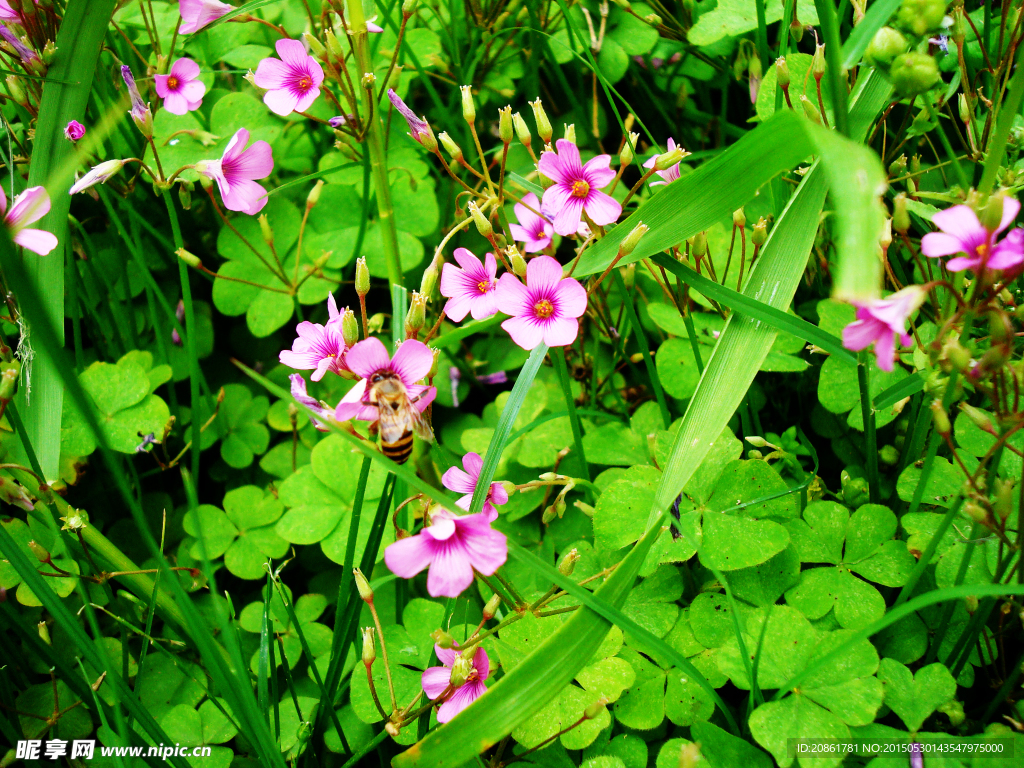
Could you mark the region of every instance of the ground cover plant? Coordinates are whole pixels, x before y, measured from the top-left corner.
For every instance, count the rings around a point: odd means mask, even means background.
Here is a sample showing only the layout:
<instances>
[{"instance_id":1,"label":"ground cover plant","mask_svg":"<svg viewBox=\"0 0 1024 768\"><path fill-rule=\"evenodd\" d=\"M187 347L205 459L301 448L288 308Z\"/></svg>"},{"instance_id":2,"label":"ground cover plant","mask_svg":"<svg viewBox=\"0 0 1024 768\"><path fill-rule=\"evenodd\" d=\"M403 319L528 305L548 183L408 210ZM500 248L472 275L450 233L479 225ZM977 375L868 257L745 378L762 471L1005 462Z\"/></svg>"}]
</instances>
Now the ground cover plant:
<instances>
[{"instance_id":1,"label":"ground cover plant","mask_svg":"<svg viewBox=\"0 0 1024 768\"><path fill-rule=\"evenodd\" d=\"M462 3L421 0L1 0L0 265L6 306L0 320L0 730L8 747L1 764L295 766L679 768L753 766L1013 766L1024 762L1024 465L1020 189L1024 184L1024 10L1018 2L739 0L472 0Z\"/></svg>"}]
</instances>

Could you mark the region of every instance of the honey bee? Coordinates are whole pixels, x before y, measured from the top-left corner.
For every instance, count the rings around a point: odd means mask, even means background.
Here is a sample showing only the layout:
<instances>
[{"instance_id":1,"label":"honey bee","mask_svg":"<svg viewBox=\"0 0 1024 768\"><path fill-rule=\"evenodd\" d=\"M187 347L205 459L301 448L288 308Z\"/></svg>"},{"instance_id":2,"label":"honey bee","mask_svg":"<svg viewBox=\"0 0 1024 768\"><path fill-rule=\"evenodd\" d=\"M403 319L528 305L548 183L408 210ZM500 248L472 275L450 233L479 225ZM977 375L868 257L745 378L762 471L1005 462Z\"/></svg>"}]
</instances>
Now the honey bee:
<instances>
[{"instance_id":1,"label":"honey bee","mask_svg":"<svg viewBox=\"0 0 1024 768\"><path fill-rule=\"evenodd\" d=\"M371 434L379 431L382 453L399 464L405 463L411 454L413 445L413 433L430 442L434 440L432 430L414 405L422 395L410 399L407 389L398 375L390 372L383 372L372 375L365 399L378 407L378 420L372 423L370 427Z\"/></svg>"}]
</instances>

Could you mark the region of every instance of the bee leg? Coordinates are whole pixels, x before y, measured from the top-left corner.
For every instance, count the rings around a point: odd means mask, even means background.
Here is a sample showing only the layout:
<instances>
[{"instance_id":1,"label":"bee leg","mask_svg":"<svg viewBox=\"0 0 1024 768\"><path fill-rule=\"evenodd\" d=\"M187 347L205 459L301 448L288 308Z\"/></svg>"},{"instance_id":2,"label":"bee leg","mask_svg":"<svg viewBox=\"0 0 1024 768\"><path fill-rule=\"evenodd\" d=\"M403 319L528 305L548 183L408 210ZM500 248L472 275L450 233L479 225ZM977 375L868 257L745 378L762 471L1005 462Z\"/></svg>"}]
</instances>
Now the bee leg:
<instances>
[{"instance_id":1,"label":"bee leg","mask_svg":"<svg viewBox=\"0 0 1024 768\"><path fill-rule=\"evenodd\" d=\"M371 422L368 428L369 435L375 438L378 434L379 430L379 420Z\"/></svg>"}]
</instances>

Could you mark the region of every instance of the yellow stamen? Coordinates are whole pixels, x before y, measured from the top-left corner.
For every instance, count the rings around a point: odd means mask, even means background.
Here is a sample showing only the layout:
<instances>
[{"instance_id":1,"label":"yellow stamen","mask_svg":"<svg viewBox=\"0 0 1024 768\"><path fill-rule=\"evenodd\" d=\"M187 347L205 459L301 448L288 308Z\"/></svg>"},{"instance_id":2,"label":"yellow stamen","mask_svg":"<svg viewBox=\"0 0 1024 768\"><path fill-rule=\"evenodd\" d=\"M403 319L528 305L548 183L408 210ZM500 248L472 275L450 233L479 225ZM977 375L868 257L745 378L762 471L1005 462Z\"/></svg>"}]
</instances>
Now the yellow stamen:
<instances>
[{"instance_id":1,"label":"yellow stamen","mask_svg":"<svg viewBox=\"0 0 1024 768\"><path fill-rule=\"evenodd\" d=\"M552 316L554 312L554 308L551 302L546 299L542 299L535 304L534 308L535 316L540 319L546 319Z\"/></svg>"}]
</instances>

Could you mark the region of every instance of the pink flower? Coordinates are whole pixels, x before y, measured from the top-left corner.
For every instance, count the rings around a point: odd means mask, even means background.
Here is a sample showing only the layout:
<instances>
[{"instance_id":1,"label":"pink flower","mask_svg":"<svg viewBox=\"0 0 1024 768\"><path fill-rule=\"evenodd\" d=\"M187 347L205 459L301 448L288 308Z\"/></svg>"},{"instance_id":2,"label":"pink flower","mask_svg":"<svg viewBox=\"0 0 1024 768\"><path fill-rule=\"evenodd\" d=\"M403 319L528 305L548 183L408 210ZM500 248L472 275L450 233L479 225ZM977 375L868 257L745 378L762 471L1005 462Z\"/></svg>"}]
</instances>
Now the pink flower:
<instances>
[{"instance_id":1,"label":"pink flower","mask_svg":"<svg viewBox=\"0 0 1024 768\"><path fill-rule=\"evenodd\" d=\"M562 266L550 256L539 256L532 259L527 266L526 287L512 273L504 273L500 279L496 298L497 310L513 316L502 323L502 327L509 333L514 342L525 349L532 349L544 342L548 347L572 344L578 333L578 318L585 312L587 304L586 292L579 282L572 278L562 279Z\"/></svg>"},{"instance_id":2,"label":"pink flower","mask_svg":"<svg viewBox=\"0 0 1024 768\"><path fill-rule=\"evenodd\" d=\"M191 34L215 21L234 9L232 6L216 0L179 0L179 9L182 20L180 28L181 34Z\"/></svg>"},{"instance_id":3,"label":"pink flower","mask_svg":"<svg viewBox=\"0 0 1024 768\"><path fill-rule=\"evenodd\" d=\"M469 510L473 494L478 483L483 463L481 456L473 451L463 456L463 463L464 471L455 467L449 468L442 477L442 484L449 489L464 494L456 503L462 509ZM508 493L500 482L492 482L481 511L487 515L491 521L497 518L498 513L495 507L508 503Z\"/></svg>"},{"instance_id":4,"label":"pink flower","mask_svg":"<svg viewBox=\"0 0 1024 768\"><path fill-rule=\"evenodd\" d=\"M324 73L320 64L307 53L302 41L282 38L276 42L276 50L280 59L268 58L261 60L254 75L254 85L269 90L264 96L264 102L276 114L286 116L294 111L305 112L320 95L320 86L324 79Z\"/></svg>"},{"instance_id":5,"label":"pink flower","mask_svg":"<svg viewBox=\"0 0 1024 768\"><path fill-rule=\"evenodd\" d=\"M649 182L650 186L666 185L680 178L680 166L678 162L667 170L654 172L663 180ZM677 148L677 146L673 138L669 137L667 140L667 152L671 152ZM659 155L655 155L643 164L645 168L653 168Z\"/></svg>"},{"instance_id":6,"label":"pink flower","mask_svg":"<svg viewBox=\"0 0 1024 768\"><path fill-rule=\"evenodd\" d=\"M610 196L598 190L612 182L616 173L610 169L610 155L598 155L582 165L579 151L575 144L565 139L560 139L556 141L557 152L546 152L541 156L538 166L540 173L556 182L543 193L544 213L552 212L554 231L564 236L576 233L584 210L594 223L602 226L613 223L621 213L621 205Z\"/></svg>"},{"instance_id":7,"label":"pink flower","mask_svg":"<svg viewBox=\"0 0 1024 768\"><path fill-rule=\"evenodd\" d=\"M64 134L67 139L71 141L78 141L85 135L86 129L82 124L75 120L71 120L67 124L64 130Z\"/></svg>"},{"instance_id":8,"label":"pink flower","mask_svg":"<svg viewBox=\"0 0 1024 768\"><path fill-rule=\"evenodd\" d=\"M455 322L461 321L469 313L477 320L488 317L496 313L495 297L498 282L495 278L497 266L496 259L493 253L486 253L484 264L471 252L465 248L456 248L453 255L460 266L444 263L440 283L440 293L449 299L444 308L445 314Z\"/></svg>"},{"instance_id":9,"label":"pink flower","mask_svg":"<svg viewBox=\"0 0 1024 768\"><path fill-rule=\"evenodd\" d=\"M860 351L875 343L874 352L879 368L885 371L893 371L895 355L895 339L897 334L905 347L911 344L911 336L906 331L906 324L910 315L920 307L927 297L927 291L923 286L911 285L884 299L877 299L867 304L858 306L856 315L857 320L845 327L842 334L843 346L853 351Z\"/></svg>"},{"instance_id":10,"label":"pink flower","mask_svg":"<svg viewBox=\"0 0 1024 768\"><path fill-rule=\"evenodd\" d=\"M437 714L438 723L446 723L487 691L484 681L489 677L489 659L484 649L477 645L471 665L466 660L459 661L460 653L454 648L448 650L435 644L434 649L438 658L444 666L427 668L422 674L421 683L424 692L431 701L435 700L442 696L452 683L453 667L459 666L459 676L464 678L464 682L451 693L440 707Z\"/></svg>"},{"instance_id":11,"label":"pink flower","mask_svg":"<svg viewBox=\"0 0 1024 768\"><path fill-rule=\"evenodd\" d=\"M921 240L921 252L933 258L961 253L966 254L949 260L946 264L947 269L954 272L970 269L977 272L980 267L1003 270L1024 264L1024 243L1019 235L1011 234L1001 242L996 242L996 236L1008 227L1020 210L1020 202L1010 197L1004 197L1002 216L999 226L993 231L989 231L979 220L977 214L968 205L958 205L935 214L932 221L942 231L926 234Z\"/></svg>"},{"instance_id":12,"label":"pink flower","mask_svg":"<svg viewBox=\"0 0 1024 768\"><path fill-rule=\"evenodd\" d=\"M328 298L329 321L326 325L303 321L296 326L298 337L293 341L292 349L280 352L279 361L283 364L295 369L304 370L315 369L310 380L319 381L328 370L337 373L347 369L346 362L346 349L341 326L341 316L332 293Z\"/></svg>"},{"instance_id":13,"label":"pink flower","mask_svg":"<svg viewBox=\"0 0 1024 768\"><path fill-rule=\"evenodd\" d=\"M20 14L11 7L9 0L0 0L0 20L20 20Z\"/></svg>"},{"instance_id":14,"label":"pink flower","mask_svg":"<svg viewBox=\"0 0 1024 768\"><path fill-rule=\"evenodd\" d=\"M293 398L313 411L321 418L328 421L332 416L329 410L325 409L319 402L307 394L306 383L301 374L289 374L291 394ZM329 427L318 419L311 416L310 421L318 431L329 432Z\"/></svg>"},{"instance_id":15,"label":"pink flower","mask_svg":"<svg viewBox=\"0 0 1024 768\"><path fill-rule=\"evenodd\" d=\"M422 144L421 137L426 136L434 137L427 121L418 117L404 102L393 89L389 89L387 95L393 106L403 116L406 121L413 139Z\"/></svg>"},{"instance_id":16,"label":"pink flower","mask_svg":"<svg viewBox=\"0 0 1024 768\"><path fill-rule=\"evenodd\" d=\"M99 183L104 183L110 178L120 172L124 166L124 162L119 159L113 159L101 163L90 170L69 189L69 194L76 194L85 190Z\"/></svg>"},{"instance_id":17,"label":"pink flower","mask_svg":"<svg viewBox=\"0 0 1024 768\"><path fill-rule=\"evenodd\" d=\"M172 114L183 115L190 111L195 111L200 107L207 87L198 79L201 69L197 63L187 58L180 58L173 63L168 75L154 75L156 93L163 99L163 107Z\"/></svg>"},{"instance_id":18,"label":"pink flower","mask_svg":"<svg viewBox=\"0 0 1024 768\"><path fill-rule=\"evenodd\" d=\"M361 377L361 381L344 396L336 409L335 418L339 421L355 419L373 422L379 420L378 406L368 400L367 383L376 376L383 374L397 375L404 386L411 402L421 414L436 396L436 387L415 383L426 377L433 365L433 354L425 344L417 340L406 340L391 359L384 345L379 339L371 337L353 345L346 354L346 363L351 371Z\"/></svg>"},{"instance_id":19,"label":"pink flower","mask_svg":"<svg viewBox=\"0 0 1024 768\"><path fill-rule=\"evenodd\" d=\"M229 141L220 160L204 160L196 164L195 171L216 181L226 208L255 216L267 203L267 191L253 180L266 178L272 171L274 166L270 145L266 141L260 140L245 148L249 138L249 131L241 127Z\"/></svg>"},{"instance_id":20,"label":"pink flower","mask_svg":"<svg viewBox=\"0 0 1024 768\"><path fill-rule=\"evenodd\" d=\"M536 212L542 210L535 193L529 193L523 197L522 202L515 205L514 210L518 223L509 223L511 233L516 240L524 242L524 249L526 253L540 252L551 244L553 232L552 224Z\"/></svg>"},{"instance_id":21,"label":"pink flower","mask_svg":"<svg viewBox=\"0 0 1024 768\"><path fill-rule=\"evenodd\" d=\"M58 241L55 235L43 230L26 228L27 225L37 221L50 211L50 200L44 187L36 186L27 189L16 197L9 211L7 209L7 198L0 186L0 214L5 214L4 221L15 243L40 255L46 255L56 248Z\"/></svg>"},{"instance_id":22,"label":"pink flower","mask_svg":"<svg viewBox=\"0 0 1024 768\"><path fill-rule=\"evenodd\" d=\"M507 541L505 535L492 529L489 515L483 512L471 515L457 516L443 508L431 514L429 526L424 528L416 535L402 538L385 549L385 562L389 569L400 577L409 579L429 567L427 589L431 596L458 597L474 580L474 569L484 575L491 575L506 562L507 554Z\"/></svg>"}]
</instances>

